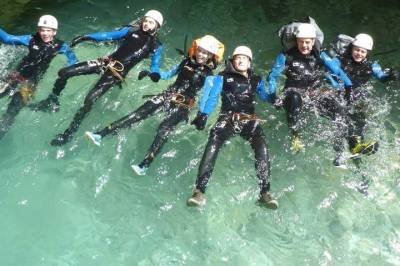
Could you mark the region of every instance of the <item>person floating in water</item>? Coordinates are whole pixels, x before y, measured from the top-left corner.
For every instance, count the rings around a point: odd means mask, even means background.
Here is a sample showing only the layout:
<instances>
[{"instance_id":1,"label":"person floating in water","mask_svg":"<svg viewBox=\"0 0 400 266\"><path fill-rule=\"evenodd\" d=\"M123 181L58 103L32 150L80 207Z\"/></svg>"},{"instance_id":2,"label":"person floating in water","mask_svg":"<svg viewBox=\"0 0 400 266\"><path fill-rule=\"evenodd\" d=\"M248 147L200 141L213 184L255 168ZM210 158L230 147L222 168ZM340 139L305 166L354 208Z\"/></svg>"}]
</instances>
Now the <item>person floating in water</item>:
<instances>
[{"instance_id":1,"label":"person floating in water","mask_svg":"<svg viewBox=\"0 0 400 266\"><path fill-rule=\"evenodd\" d=\"M366 141L365 138L368 103L371 93L366 86L369 80L373 77L383 82L397 80L400 73L392 68L384 71L378 63L370 60L368 56L373 47L373 38L369 35L364 33L360 33L353 38L344 34L339 35L336 42L331 46L330 55L333 59L346 73L352 82L352 86L347 87L344 96L349 107L347 114L348 132L347 139L350 151L354 158L360 154L372 154L376 152L378 148L378 142L372 140ZM342 151L337 156L337 165L344 165L345 159Z\"/></svg>"},{"instance_id":2,"label":"person floating in water","mask_svg":"<svg viewBox=\"0 0 400 266\"><path fill-rule=\"evenodd\" d=\"M317 33L316 26L311 23L299 23L294 33L295 40L293 46L287 50L279 54L273 67L268 77L269 85L271 91L277 90L279 77L283 74L286 74L286 79L283 96L279 101L285 110L289 127L292 132L292 144L291 148L294 152L298 152L304 149L300 134L304 124L304 117L306 109L316 108L320 114L329 118L334 122L336 130L334 135L334 150L337 151L341 150L343 146L343 139L346 133L345 112L344 108L341 103L340 98L335 90L340 88L339 84L332 77L330 73L334 74L349 87L352 83L344 72L328 55L320 52L319 48L323 39L317 39ZM328 80L335 89L328 87L324 80Z\"/></svg>"},{"instance_id":3,"label":"person floating in water","mask_svg":"<svg viewBox=\"0 0 400 266\"><path fill-rule=\"evenodd\" d=\"M170 135L174 130L178 123L188 120L190 112L195 104L196 96L203 86L206 78L212 74L212 70L216 68L217 63L223 59L224 46L213 36L207 35L194 41L192 47L189 51L188 56L183 59L181 63L168 72L154 72L142 71L139 75L139 80L146 76L159 76L163 79L168 79L177 75L176 81L163 92L147 101L136 110L111 124L98 132L86 132L86 136L96 145L100 145L102 138L123 128L131 127L135 124L164 109L167 114L166 118L162 121L158 129L157 134L147 154L142 162L138 165L132 165L133 170L140 175L144 175L156 156L157 156Z\"/></svg>"},{"instance_id":4,"label":"person floating in water","mask_svg":"<svg viewBox=\"0 0 400 266\"><path fill-rule=\"evenodd\" d=\"M74 65L60 70L59 77L56 81L52 93L49 97L38 104L38 109L47 108L57 102L58 97L66 85L68 79L76 75L101 74L100 79L89 92L85 99L82 107L78 110L69 126L63 133L59 134L51 141L51 145L56 146L64 145L72 139L73 133L77 131L82 121L91 110L95 102L110 89L116 85L121 85L129 71L138 63L152 54L152 60L151 69L152 73L157 73L159 70L163 48L157 37L158 32L163 23L163 16L159 11L153 10L149 10L141 20L139 25L129 25L116 31L95 33L77 37L73 40L71 45L75 45L83 41L103 41L118 40L122 39L122 43L116 51L110 55L99 59L80 63ZM160 75L151 75L152 80L158 80Z\"/></svg>"},{"instance_id":5,"label":"person floating in water","mask_svg":"<svg viewBox=\"0 0 400 266\"><path fill-rule=\"evenodd\" d=\"M227 63L225 70L218 75L207 78L205 85L204 94L200 104L200 110L197 116L192 123L200 130L204 129L208 117L216 107L220 94L222 98L222 105L218 120L211 131L203 156L201 160L193 194L187 201L188 206L197 206L205 204L205 194L206 188L213 171L218 154L223 144L235 135L239 135L249 142L255 153L256 165L256 170L259 181L260 191L260 201L269 208L274 209L278 208L278 202L272 196L270 192L270 165L268 148L262 128L260 124L261 120L255 115L255 95L258 94L262 100L273 102L275 98L275 91L266 92L265 87L265 82L258 76L254 74L251 67L252 55L252 51L247 46L239 46L233 51L232 58Z\"/></svg>"},{"instance_id":6,"label":"person floating in water","mask_svg":"<svg viewBox=\"0 0 400 266\"><path fill-rule=\"evenodd\" d=\"M26 55L18 65L16 69L7 76L0 87L0 97L11 96L11 100L9 104L6 113L0 118L0 139L6 134L14 122L16 117L23 107L27 106L33 97L37 88L38 83L49 67L50 63L57 54L65 54L70 65L75 64L77 60L76 56L71 50L68 44L55 38L58 28L58 21L53 15L44 15L39 18L37 32L33 35L25 35L17 36L11 35L0 29L0 42L7 44L27 46L29 50L28 55Z\"/></svg>"}]
</instances>

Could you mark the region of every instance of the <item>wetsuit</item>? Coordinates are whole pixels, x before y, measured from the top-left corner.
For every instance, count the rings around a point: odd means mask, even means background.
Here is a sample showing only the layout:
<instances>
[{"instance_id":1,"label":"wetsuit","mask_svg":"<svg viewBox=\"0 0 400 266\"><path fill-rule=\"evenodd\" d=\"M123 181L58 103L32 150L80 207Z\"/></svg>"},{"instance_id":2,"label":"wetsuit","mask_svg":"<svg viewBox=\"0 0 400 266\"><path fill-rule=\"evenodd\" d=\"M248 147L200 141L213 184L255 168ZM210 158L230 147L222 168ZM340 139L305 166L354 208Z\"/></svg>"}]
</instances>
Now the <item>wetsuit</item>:
<instances>
[{"instance_id":1,"label":"wetsuit","mask_svg":"<svg viewBox=\"0 0 400 266\"><path fill-rule=\"evenodd\" d=\"M120 129L130 127L139 122L156 113L161 110L167 111L167 116L160 125L158 129L157 134L145 158L139 166L142 168L148 168L151 163L166 142L168 137L175 128L177 124L183 121L187 121L189 116L190 111L195 102L195 98L199 90L203 87L206 77L212 75L212 70L207 66L196 63L194 59L186 58L175 68L168 72L160 72L161 79L168 79L175 75L178 75L176 80L167 90L147 101L135 111L120 119L114 122L109 126L100 131L95 133L103 137L111 133L114 133Z\"/></svg>"},{"instance_id":2,"label":"wetsuit","mask_svg":"<svg viewBox=\"0 0 400 266\"><path fill-rule=\"evenodd\" d=\"M0 29L0 41L7 44L20 45L28 46L29 51L28 55L25 56L14 71L6 78L4 87L0 88L0 97L3 97L7 95L13 95L6 112L2 117L0 121L0 139L7 132L13 123L17 115L23 107L27 105L35 93L37 84L48 68L53 58L59 53L65 54L68 59L68 63L71 65L77 62L76 56L75 55L67 44L57 39L47 43L43 42L39 34L16 36L8 34Z\"/></svg>"},{"instance_id":3,"label":"wetsuit","mask_svg":"<svg viewBox=\"0 0 400 266\"><path fill-rule=\"evenodd\" d=\"M361 62L354 61L351 53L352 49L351 45L344 54L333 59L347 74L351 80L353 85L346 92L346 97L351 107L348 113L348 140L350 151L355 147L357 143L364 141L366 126L366 108L368 104L368 99L370 95L370 91L365 86L372 76L383 82L389 81L395 79L390 75L391 71L383 71L381 66L377 63L369 60L367 58Z\"/></svg>"},{"instance_id":4,"label":"wetsuit","mask_svg":"<svg viewBox=\"0 0 400 266\"><path fill-rule=\"evenodd\" d=\"M324 79L329 80L332 87L339 90L339 85L327 71L327 69L347 85L351 86L351 82L342 69L325 53L320 53L315 49L308 55L302 55L296 47L293 48L284 53L279 54L271 72L268 77L270 91L276 91L279 77L284 73L287 77L285 85L285 90L283 100L283 106L286 112L288 124L294 136L298 134L304 123L303 120L304 109L316 107L322 115L326 116L332 119L336 123L337 132L334 143L334 150L341 150L343 146L342 141L345 124L344 119L345 116L344 111L334 90L330 89L321 89Z\"/></svg>"},{"instance_id":5,"label":"wetsuit","mask_svg":"<svg viewBox=\"0 0 400 266\"><path fill-rule=\"evenodd\" d=\"M200 103L200 113L207 116L214 110L221 94L222 100L222 105L218 120L211 131L209 137L200 165L195 187L205 194L206 187L213 171L218 154L223 144L231 137L238 135L250 142L251 146L255 153L256 165L256 170L259 181L260 191L261 194L269 191L270 187L269 177L270 175L270 166L267 143L259 120L255 115L255 96L256 92L260 96L262 100L272 102L276 94L265 91L265 82L258 76L253 74L252 71L248 71L248 78L237 72L233 67L230 60L225 70L217 76L207 78L203 97Z\"/></svg>"},{"instance_id":6,"label":"wetsuit","mask_svg":"<svg viewBox=\"0 0 400 266\"><path fill-rule=\"evenodd\" d=\"M53 91L53 95L59 95L65 86L68 78L79 75L98 74L102 74L99 80L89 92L84 101L83 105L76 113L70 125L63 133L58 135L51 143L53 145L63 145L72 139L73 133L77 131L81 123L85 117L91 110L94 103L111 88L116 85L121 85L123 80L130 70L133 67L142 60L152 54L152 64L151 68L152 72L158 72L160 64L163 47L157 39L156 34L142 31L142 29L136 27L128 26L116 31L97 33L86 35L89 39L97 41L117 40L122 39L122 43L116 51L105 58L80 63L64 69L60 70L59 77L55 83Z\"/></svg>"}]
</instances>

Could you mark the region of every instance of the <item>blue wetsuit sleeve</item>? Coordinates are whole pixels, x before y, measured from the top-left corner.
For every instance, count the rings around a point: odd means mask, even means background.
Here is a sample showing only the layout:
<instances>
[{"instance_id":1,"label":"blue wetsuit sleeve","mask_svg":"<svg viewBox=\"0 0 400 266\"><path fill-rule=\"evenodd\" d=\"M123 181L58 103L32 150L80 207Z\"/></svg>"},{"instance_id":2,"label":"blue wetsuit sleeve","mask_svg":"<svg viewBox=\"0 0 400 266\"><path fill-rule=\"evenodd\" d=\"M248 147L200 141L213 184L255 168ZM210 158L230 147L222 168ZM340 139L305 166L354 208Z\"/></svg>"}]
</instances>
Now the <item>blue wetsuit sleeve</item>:
<instances>
[{"instance_id":1,"label":"blue wetsuit sleeve","mask_svg":"<svg viewBox=\"0 0 400 266\"><path fill-rule=\"evenodd\" d=\"M32 36L30 35L23 35L19 36L11 35L0 29L0 40L1 42L6 44L21 45L29 46L30 40L31 42Z\"/></svg>"},{"instance_id":2,"label":"blue wetsuit sleeve","mask_svg":"<svg viewBox=\"0 0 400 266\"><path fill-rule=\"evenodd\" d=\"M343 89L338 82L334 79L330 73L327 73L326 72L325 77L329 82L334 89L339 90Z\"/></svg>"},{"instance_id":3,"label":"blue wetsuit sleeve","mask_svg":"<svg viewBox=\"0 0 400 266\"><path fill-rule=\"evenodd\" d=\"M257 92L260 97L263 101L267 101L274 104L276 96L276 91L270 91L270 87L267 92L264 80L261 80L258 85L257 88Z\"/></svg>"},{"instance_id":4,"label":"blue wetsuit sleeve","mask_svg":"<svg viewBox=\"0 0 400 266\"><path fill-rule=\"evenodd\" d=\"M177 75L178 72L181 65L182 64L178 64L175 66L170 70L168 71L163 71L157 72L160 74L160 78L164 80L170 79L171 78L176 75Z\"/></svg>"},{"instance_id":5,"label":"blue wetsuit sleeve","mask_svg":"<svg viewBox=\"0 0 400 266\"><path fill-rule=\"evenodd\" d=\"M107 32L103 32L93 33L85 35L84 36L95 40L96 41L104 41L117 40L121 39L126 36L129 32L131 28L132 27L124 27L120 29L115 31Z\"/></svg>"},{"instance_id":6,"label":"blue wetsuit sleeve","mask_svg":"<svg viewBox=\"0 0 400 266\"><path fill-rule=\"evenodd\" d=\"M382 67L376 62L372 64L372 66L373 76L379 80L385 82L383 81L387 81L389 77L388 73L385 73L382 69Z\"/></svg>"},{"instance_id":7,"label":"blue wetsuit sleeve","mask_svg":"<svg viewBox=\"0 0 400 266\"><path fill-rule=\"evenodd\" d=\"M277 57L274 65L272 69L267 78L269 86L269 91L275 93L276 93L277 90L279 77L281 76L285 68L286 56L282 53L280 53Z\"/></svg>"},{"instance_id":8,"label":"blue wetsuit sleeve","mask_svg":"<svg viewBox=\"0 0 400 266\"><path fill-rule=\"evenodd\" d=\"M160 72L160 68L162 61L162 57L164 50L164 49L163 45L160 45L156 50L153 55L151 59L151 69L150 67L151 72L155 72L159 73ZM161 73L160 74L161 76Z\"/></svg>"},{"instance_id":9,"label":"blue wetsuit sleeve","mask_svg":"<svg viewBox=\"0 0 400 266\"><path fill-rule=\"evenodd\" d=\"M201 99L199 108L200 112L205 114L208 115L212 113L215 109L218 103L218 101L223 85L223 77L219 75L215 76L208 76L205 81L203 92L203 95Z\"/></svg>"},{"instance_id":10,"label":"blue wetsuit sleeve","mask_svg":"<svg viewBox=\"0 0 400 266\"><path fill-rule=\"evenodd\" d=\"M320 57L322 60L324 64L330 72L337 76L341 81L343 81L345 87L349 87L353 85L351 80L350 79L341 67L341 63L340 63L339 59L336 58L332 59L327 53L323 52L321 52ZM329 76L328 79L331 83L334 88L339 89L340 89L339 85L336 81L332 84L333 78Z\"/></svg>"},{"instance_id":11,"label":"blue wetsuit sleeve","mask_svg":"<svg viewBox=\"0 0 400 266\"><path fill-rule=\"evenodd\" d=\"M60 49L60 53L65 54L68 60L68 65L72 65L78 62L77 58L74 52L73 52L68 44L64 43L62 47Z\"/></svg>"}]
</instances>

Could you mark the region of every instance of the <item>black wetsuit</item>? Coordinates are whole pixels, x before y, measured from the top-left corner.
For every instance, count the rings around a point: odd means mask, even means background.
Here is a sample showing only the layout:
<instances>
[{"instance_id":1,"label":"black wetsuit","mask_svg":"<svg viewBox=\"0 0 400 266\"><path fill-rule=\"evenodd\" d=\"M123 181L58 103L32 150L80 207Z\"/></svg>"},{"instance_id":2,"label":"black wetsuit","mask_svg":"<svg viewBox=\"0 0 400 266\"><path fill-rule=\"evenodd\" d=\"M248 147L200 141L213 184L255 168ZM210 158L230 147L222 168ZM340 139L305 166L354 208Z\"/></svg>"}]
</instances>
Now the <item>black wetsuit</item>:
<instances>
[{"instance_id":1,"label":"black wetsuit","mask_svg":"<svg viewBox=\"0 0 400 266\"><path fill-rule=\"evenodd\" d=\"M167 117L163 120L158 129L157 134L145 158L139 166L142 167L148 167L166 142L168 137L175 128L177 124L183 121L187 121L191 108L194 104L196 95L203 86L206 77L212 74L211 68L198 64L192 59L185 59L180 64L177 71L178 75L176 81L167 90L147 101L135 111L120 119L114 122L109 126L100 131L95 133L103 137L111 133L114 133L120 129L130 127L136 123L145 119L163 109L167 112Z\"/></svg>"},{"instance_id":2,"label":"black wetsuit","mask_svg":"<svg viewBox=\"0 0 400 266\"><path fill-rule=\"evenodd\" d=\"M200 165L195 187L205 194L206 188L213 171L218 154L221 148L226 141L237 134L248 141L255 153L256 165L256 170L259 181L260 194L270 190L270 184L269 180L270 172L270 166L267 142L259 121L255 116L254 104L258 86L262 78L249 71L249 79L235 71L229 61L227 68L219 75L223 77L223 82L221 94L222 98L222 102L221 111L217 122L211 131L209 137Z\"/></svg>"},{"instance_id":3,"label":"black wetsuit","mask_svg":"<svg viewBox=\"0 0 400 266\"><path fill-rule=\"evenodd\" d=\"M150 54L154 53L160 44L157 39L155 34L151 34L134 27L124 38L119 48L105 59L101 59L79 63L70 67L61 70L53 91L58 96L66 84L68 78L79 75L98 74L102 74L101 78L89 92L85 99L82 107L78 110L69 126L63 133L58 135L51 143L53 145L63 145L72 139L73 133L77 131L81 123L85 117L91 110L94 103L111 88L116 85L121 85L122 81L121 78L125 78L132 67L145 58L149 57ZM120 68L122 63L123 71L112 71L105 66L112 62L116 62L115 69Z\"/></svg>"},{"instance_id":4,"label":"black wetsuit","mask_svg":"<svg viewBox=\"0 0 400 266\"><path fill-rule=\"evenodd\" d=\"M350 46L345 54L339 57L341 66L353 83L351 90L346 91L346 96L351 107L347 117L348 129L348 141L350 150L354 148L358 142L364 141L366 126L366 111L371 93L365 86L370 79L374 76L384 82L390 80L390 77L386 73L381 71L381 68L378 64L366 59L361 62L354 61L351 54L352 50Z\"/></svg>"},{"instance_id":5,"label":"black wetsuit","mask_svg":"<svg viewBox=\"0 0 400 266\"><path fill-rule=\"evenodd\" d=\"M13 95L6 112L2 117L0 121L0 138L2 138L11 127L15 120L15 118L24 106L28 104L34 95L37 84L50 65L50 63L55 56L60 53L60 50L66 46L63 41L56 39L48 43L43 42L43 41L38 33L33 35L28 44L29 53L23 59L14 72L13 72L5 79L6 85L2 90L0 97L11 95ZM77 60L73 54L73 59L70 57L71 61Z\"/></svg>"},{"instance_id":6,"label":"black wetsuit","mask_svg":"<svg viewBox=\"0 0 400 266\"><path fill-rule=\"evenodd\" d=\"M326 70L323 62L318 55L319 52L314 49L309 55L304 55L300 53L296 46L287 52L285 66L285 73L287 77L285 85L285 92L283 102L283 106L286 111L288 124L292 131L293 135L297 136L304 123L304 109L317 108L321 115L325 116L333 120L336 126L336 130L334 140L334 149L340 152L343 148L343 139L346 133L345 111L340 102L338 95L331 89L320 90L325 78Z\"/></svg>"}]
</instances>

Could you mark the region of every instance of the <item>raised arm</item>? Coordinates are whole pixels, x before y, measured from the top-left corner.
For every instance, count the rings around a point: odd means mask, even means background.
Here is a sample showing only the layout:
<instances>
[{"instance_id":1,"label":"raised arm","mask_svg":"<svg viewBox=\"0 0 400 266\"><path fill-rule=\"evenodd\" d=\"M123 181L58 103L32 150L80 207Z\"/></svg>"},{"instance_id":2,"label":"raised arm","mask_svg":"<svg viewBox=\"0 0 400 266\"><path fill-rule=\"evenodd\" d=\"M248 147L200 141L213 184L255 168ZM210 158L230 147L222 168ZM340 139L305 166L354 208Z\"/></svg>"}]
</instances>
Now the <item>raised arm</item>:
<instances>
[{"instance_id":1,"label":"raised arm","mask_svg":"<svg viewBox=\"0 0 400 266\"><path fill-rule=\"evenodd\" d=\"M269 86L269 91L272 92L276 93L279 79L283 72L285 68L286 57L285 56L283 53L280 53L277 57L273 67L267 78Z\"/></svg>"}]
</instances>

